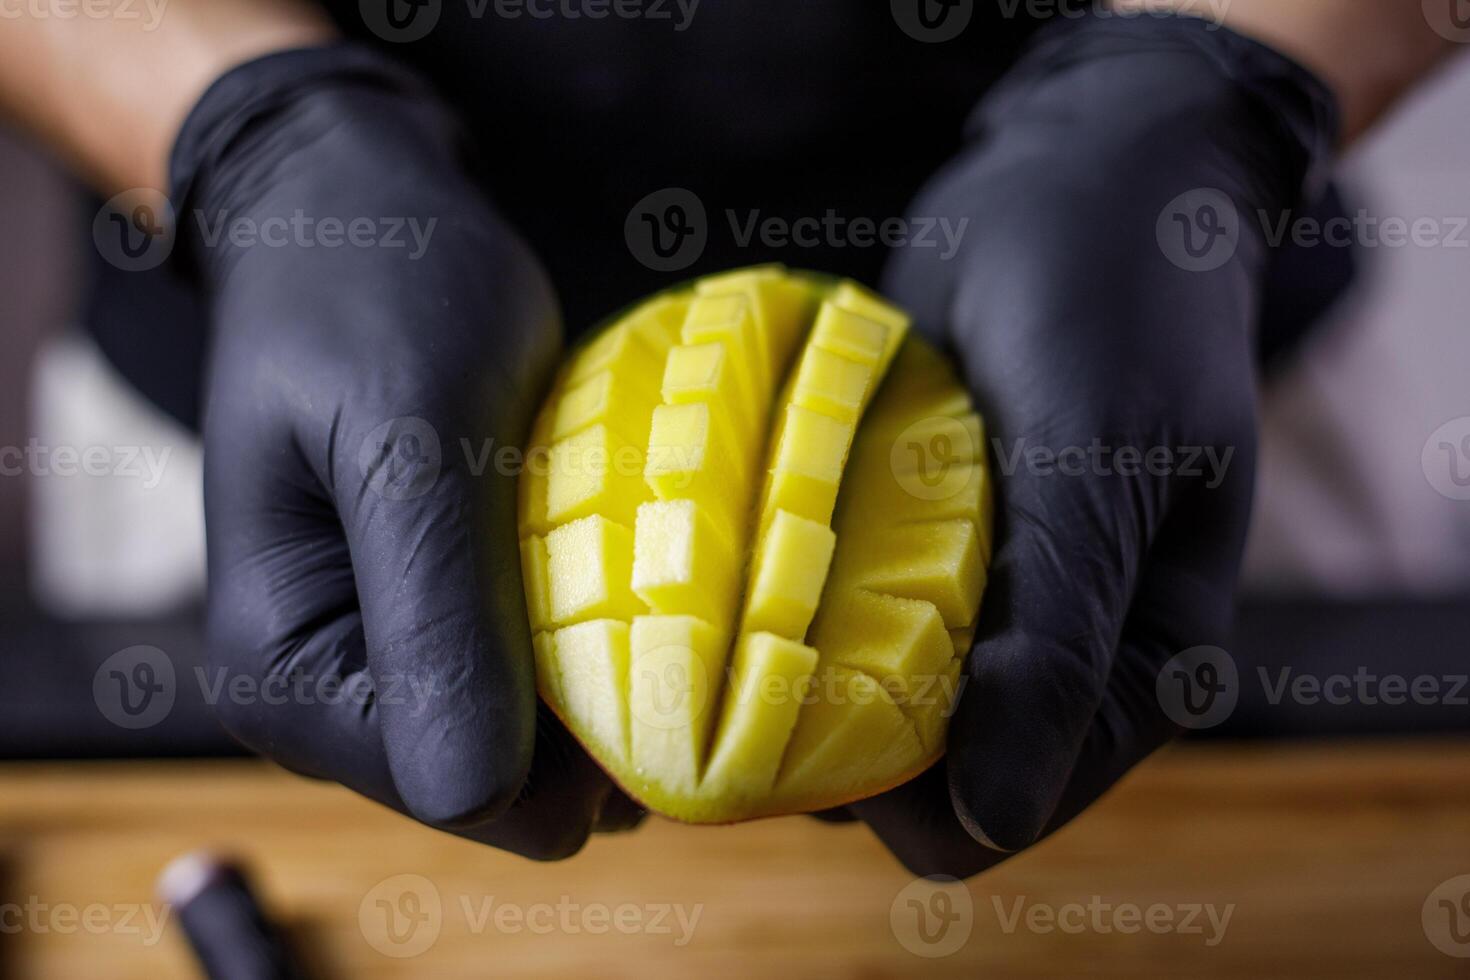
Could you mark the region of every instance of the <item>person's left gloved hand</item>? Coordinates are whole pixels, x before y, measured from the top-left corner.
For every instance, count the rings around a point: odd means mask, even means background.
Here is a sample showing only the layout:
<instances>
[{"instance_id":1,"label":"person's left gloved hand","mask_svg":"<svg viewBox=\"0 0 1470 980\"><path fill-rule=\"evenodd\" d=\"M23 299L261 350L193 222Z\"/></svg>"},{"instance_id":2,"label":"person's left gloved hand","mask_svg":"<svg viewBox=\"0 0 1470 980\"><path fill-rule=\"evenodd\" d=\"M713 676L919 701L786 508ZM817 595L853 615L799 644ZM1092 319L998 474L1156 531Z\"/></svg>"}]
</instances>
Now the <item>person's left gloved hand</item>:
<instances>
[{"instance_id":1,"label":"person's left gloved hand","mask_svg":"<svg viewBox=\"0 0 1470 980\"><path fill-rule=\"evenodd\" d=\"M576 851L599 823L626 822L638 815L552 716L539 712L516 534L517 458L502 453L521 444L560 349L558 311L544 273L466 173L454 121L424 85L377 54L346 45L272 55L236 68L214 84L183 126L173 160L179 239L210 304L211 348L204 431L211 662L220 672L219 709L226 726L250 747L296 771L337 781L439 828L529 856L554 859Z\"/></svg>"},{"instance_id":2,"label":"person's left gloved hand","mask_svg":"<svg viewBox=\"0 0 1470 980\"><path fill-rule=\"evenodd\" d=\"M912 206L914 215L968 223L954 259L913 247L894 254L884 292L916 313L916 324L953 352L988 424L997 494L996 551L945 759L903 788L850 807L914 873L966 876L987 868L1066 823L1190 720L1179 712L1208 701L1207 690L1174 702L1173 676L1159 688L1161 671L1181 652L1223 642L1250 507L1255 449L1254 331L1271 253L1260 221L1293 208L1312 168L1328 154L1335 127L1331 97L1307 72L1254 42L1194 19L1151 18L1057 24L981 108L966 149Z\"/></svg>"}]
</instances>

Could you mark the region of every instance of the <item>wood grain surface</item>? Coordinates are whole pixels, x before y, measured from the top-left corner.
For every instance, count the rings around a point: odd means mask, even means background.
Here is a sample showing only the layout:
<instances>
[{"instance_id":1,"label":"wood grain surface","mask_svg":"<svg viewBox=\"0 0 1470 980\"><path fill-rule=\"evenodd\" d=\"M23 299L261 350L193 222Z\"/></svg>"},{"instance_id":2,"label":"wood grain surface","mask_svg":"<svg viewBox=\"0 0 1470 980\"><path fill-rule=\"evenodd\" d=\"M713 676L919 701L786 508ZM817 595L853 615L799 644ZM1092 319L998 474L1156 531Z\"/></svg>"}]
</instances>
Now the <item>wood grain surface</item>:
<instances>
[{"instance_id":1,"label":"wood grain surface","mask_svg":"<svg viewBox=\"0 0 1470 980\"><path fill-rule=\"evenodd\" d=\"M793 817L725 828L693 828L652 820L632 835L598 839L567 863L541 866L424 829L332 786L299 779L258 762L0 765L0 968L7 977L164 979L199 975L172 922L155 935L153 880L170 858L200 846L227 850L246 859L264 896L321 978L436 977L985 977L1464 977L1470 960L1451 957L1431 944L1421 915L1432 890L1470 869L1470 743L1436 741L1305 746L1179 746L1158 755L1070 829L943 899L917 885L861 829ZM385 932L411 890L419 900L417 918L399 917L394 938Z\"/></svg>"}]
</instances>

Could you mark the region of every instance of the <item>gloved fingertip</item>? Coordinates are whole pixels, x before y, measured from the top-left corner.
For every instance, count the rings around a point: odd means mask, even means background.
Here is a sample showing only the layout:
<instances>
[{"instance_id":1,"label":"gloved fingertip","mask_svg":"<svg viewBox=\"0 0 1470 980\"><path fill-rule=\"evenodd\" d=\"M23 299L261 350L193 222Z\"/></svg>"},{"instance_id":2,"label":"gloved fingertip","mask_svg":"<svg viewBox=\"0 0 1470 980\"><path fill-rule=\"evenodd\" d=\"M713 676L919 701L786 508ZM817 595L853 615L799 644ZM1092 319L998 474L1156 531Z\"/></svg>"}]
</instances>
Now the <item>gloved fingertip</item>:
<instances>
[{"instance_id":1,"label":"gloved fingertip","mask_svg":"<svg viewBox=\"0 0 1470 980\"><path fill-rule=\"evenodd\" d=\"M626 832L637 828L647 816L647 811L615 786L610 789L600 806L593 828L594 833L604 834Z\"/></svg>"},{"instance_id":2,"label":"gloved fingertip","mask_svg":"<svg viewBox=\"0 0 1470 980\"><path fill-rule=\"evenodd\" d=\"M1057 805L1051 779L1041 779L1029 786L1014 786L1008 792L973 782L959 783L951 780L951 798L955 812L967 833L979 843L992 850L1007 854L1019 852L1034 844L1042 835Z\"/></svg>"},{"instance_id":3,"label":"gloved fingertip","mask_svg":"<svg viewBox=\"0 0 1470 980\"><path fill-rule=\"evenodd\" d=\"M448 831L461 831L493 821L515 802L525 782L528 765L524 767L485 769L482 758L471 766L452 764L420 770L407 777L395 771L395 782L405 807L414 818L426 824Z\"/></svg>"}]
</instances>

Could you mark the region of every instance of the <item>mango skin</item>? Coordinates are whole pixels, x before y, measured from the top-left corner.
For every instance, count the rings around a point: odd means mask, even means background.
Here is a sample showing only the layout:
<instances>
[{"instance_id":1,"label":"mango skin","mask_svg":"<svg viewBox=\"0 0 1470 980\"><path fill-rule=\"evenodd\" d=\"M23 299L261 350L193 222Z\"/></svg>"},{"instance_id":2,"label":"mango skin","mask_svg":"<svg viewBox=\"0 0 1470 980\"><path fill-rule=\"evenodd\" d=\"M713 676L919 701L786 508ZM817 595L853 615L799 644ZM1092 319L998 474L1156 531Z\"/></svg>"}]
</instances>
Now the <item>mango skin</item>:
<instances>
[{"instance_id":1,"label":"mango skin","mask_svg":"<svg viewBox=\"0 0 1470 980\"><path fill-rule=\"evenodd\" d=\"M688 823L722 823L840 806L902 784L941 758L950 711L959 694L991 552L992 496L981 421L945 359L909 331L908 315L850 281L762 265L675 286L617 315L570 354L535 422L520 483L521 558L541 696L618 785L649 809Z\"/></svg>"}]
</instances>

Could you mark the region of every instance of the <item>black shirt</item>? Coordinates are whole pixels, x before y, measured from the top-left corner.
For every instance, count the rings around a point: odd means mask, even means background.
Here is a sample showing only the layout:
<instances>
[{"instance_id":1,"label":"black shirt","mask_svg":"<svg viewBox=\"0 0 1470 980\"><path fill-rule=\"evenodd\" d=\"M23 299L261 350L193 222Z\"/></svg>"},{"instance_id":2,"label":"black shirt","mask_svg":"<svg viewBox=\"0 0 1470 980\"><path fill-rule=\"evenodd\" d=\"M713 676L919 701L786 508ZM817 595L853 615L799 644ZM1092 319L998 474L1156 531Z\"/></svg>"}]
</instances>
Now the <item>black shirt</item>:
<instances>
[{"instance_id":1,"label":"black shirt","mask_svg":"<svg viewBox=\"0 0 1470 980\"><path fill-rule=\"evenodd\" d=\"M703 272L768 261L876 280L887 248L854 231L854 219L898 219L922 183L957 149L965 119L989 85L1010 65L1041 20L1024 12L1054 6L1027 0L732 0L527 0L334 0L326 5L345 36L377 46L425 75L464 119L486 188L547 265L558 291L569 337L642 295ZM199 299L164 270L123 273L98 260L86 319L108 356L164 409L188 425L197 425L205 332ZM631 208L646 196L672 187L692 192L703 207L708 238L698 258L676 271L652 269L631 252L623 231ZM840 229L778 244L800 218ZM929 27L914 19L922 2ZM951 40L933 41L962 23Z\"/></svg>"}]
</instances>

